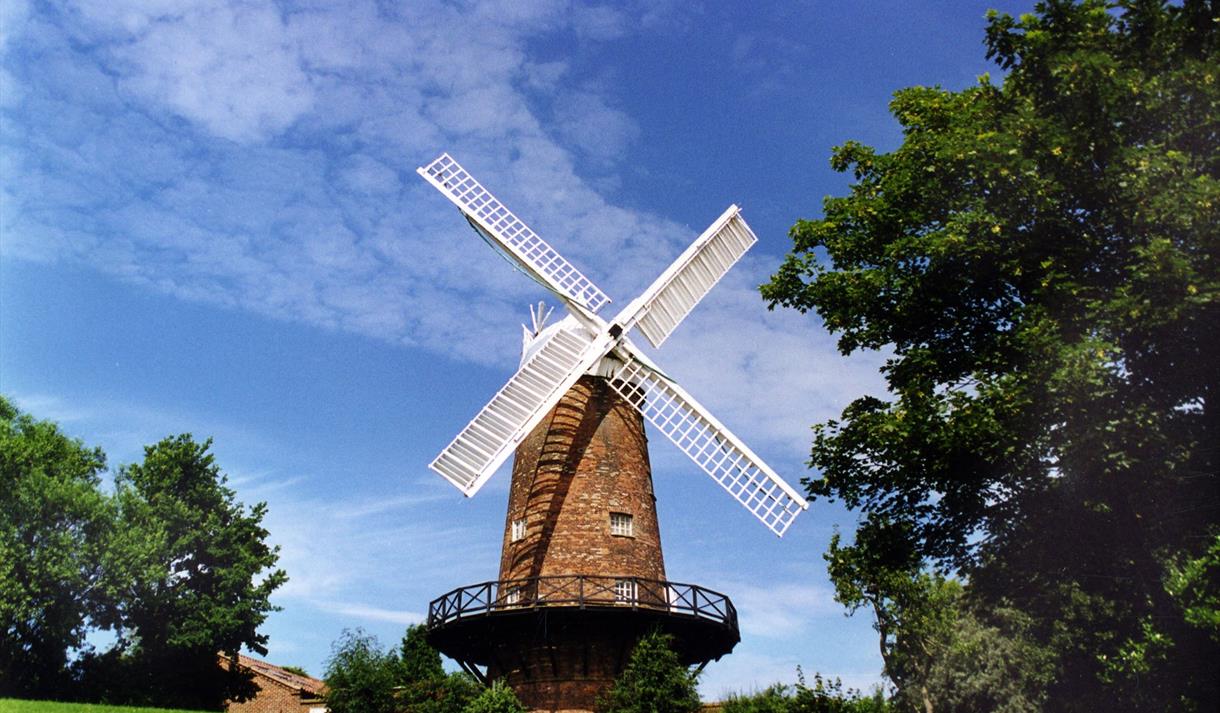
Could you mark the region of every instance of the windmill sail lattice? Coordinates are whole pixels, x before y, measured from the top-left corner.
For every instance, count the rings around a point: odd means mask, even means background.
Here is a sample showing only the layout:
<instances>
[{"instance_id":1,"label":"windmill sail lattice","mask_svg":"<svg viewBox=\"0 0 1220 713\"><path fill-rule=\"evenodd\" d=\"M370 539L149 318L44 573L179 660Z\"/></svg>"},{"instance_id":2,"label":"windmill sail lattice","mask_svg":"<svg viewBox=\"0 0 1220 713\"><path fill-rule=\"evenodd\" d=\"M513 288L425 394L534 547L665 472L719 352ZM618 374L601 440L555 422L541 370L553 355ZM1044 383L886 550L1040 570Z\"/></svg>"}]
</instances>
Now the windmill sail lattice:
<instances>
[{"instance_id":1,"label":"windmill sail lattice","mask_svg":"<svg viewBox=\"0 0 1220 713\"><path fill-rule=\"evenodd\" d=\"M621 364L610 381L612 386L701 468L771 530L781 537L807 504L803 498L709 412L656 367L626 339L626 333L636 326L654 346L660 346L693 308L757 240L735 205L728 208L646 291L608 322L596 314L610 298L512 213L446 153L417 171L460 209L476 230L567 303L573 314L537 337L545 340L492 399L430 465L467 495L473 495L578 379L610 354Z\"/></svg>"},{"instance_id":2,"label":"windmill sail lattice","mask_svg":"<svg viewBox=\"0 0 1220 713\"><path fill-rule=\"evenodd\" d=\"M611 386L641 411L645 418L772 531L781 537L804 507L804 500L751 450L675 383L634 356L615 372L610 381Z\"/></svg>"},{"instance_id":3,"label":"windmill sail lattice","mask_svg":"<svg viewBox=\"0 0 1220 713\"><path fill-rule=\"evenodd\" d=\"M603 355L595 336L581 329L561 328L548 335L544 344L530 357L481 411L433 461L429 466L469 496L477 492L519 443L587 369Z\"/></svg>"},{"instance_id":4,"label":"windmill sail lattice","mask_svg":"<svg viewBox=\"0 0 1220 713\"><path fill-rule=\"evenodd\" d=\"M417 171L427 180L451 200L480 230L484 235L496 242L526 268L558 294L564 295L592 312L596 312L611 300L606 295L523 222L519 219L446 153Z\"/></svg>"},{"instance_id":5,"label":"windmill sail lattice","mask_svg":"<svg viewBox=\"0 0 1220 713\"><path fill-rule=\"evenodd\" d=\"M676 327L721 278L757 240L734 204L665 271L641 297L642 307L635 325L654 347L660 347Z\"/></svg>"}]
</instances>

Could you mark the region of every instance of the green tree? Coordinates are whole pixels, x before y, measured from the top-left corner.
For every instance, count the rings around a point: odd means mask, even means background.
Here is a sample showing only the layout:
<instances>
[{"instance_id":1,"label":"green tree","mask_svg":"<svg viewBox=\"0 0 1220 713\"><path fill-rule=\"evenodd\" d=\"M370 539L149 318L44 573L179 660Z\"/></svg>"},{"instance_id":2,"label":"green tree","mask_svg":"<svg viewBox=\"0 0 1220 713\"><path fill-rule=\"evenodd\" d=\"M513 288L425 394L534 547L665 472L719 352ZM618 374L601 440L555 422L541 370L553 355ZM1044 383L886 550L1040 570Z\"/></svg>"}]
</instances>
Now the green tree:
<instances>
[{"instance_id":1,"label":"green tree","mask_svg":"<svg viewBox=\"0 0 1220 713\"><path fill-rule=\"evenodd\" d=\"M852 141L835 149L831 166L856 178L848 196L825 199L823 219L799 221L792 230L794 248L762 293L770 304L817 311L839 338L840 350L889 349L886 396L864 396L816 432L811 461L821 474L805 482L811 497L839 498L864 512L865 524L904 523L918 555L970 576L970 596L991 603L1006 601L1032 617L1031 636L1059 654L1046 705L1055 710L1151 710L1215 708L1220 698L1213 663L1220 655L1213 632L1191 623L1163 583L1169 564L1202 558L1218 516L1217 476L1220 436L1220 329L1220 21L1213 1L1056 1L1018 19L992 13L986 35L987 53L1007 74L1000 86L986 78L964 91L917 87L898 91L890 108L903 127L904 143L887 155ZM1215 583L1203 582L1205 601Z\"/></svg>"},{"instance_id":2,"label":"green tree","mask_svg":"<svg viewBox=\"0 0 1220 713\"><path fill-rule=\"evenodd\" d=\"M526 713L526 709L517 698L513 691L500 681L496 681L490 686L483 689L478 695L468 702L462 710L462 713Z\"/></svg>"},{"instance_id":3,"label":"green tree","mask_svg":"<svg viewBox=\"0 0 1220 713\"><path fill-rule=\"evenodd\" d=\"M419 624L408 626L400 647L400 662L403 678L405 682L435 680L445 677L439 652L426 641L426 626Z\"/></svg>"},{"instance_id":4,"label":"green tree","mask_svg":"<svg viewBox=\"0 0 1220 713\"><path fill-rule=\"evenodd\" d=\"M66 689L69 650L82 646L91 619L105 603L99 597L101 552L113 517L106 499L99 489L100 475L105 470L105 457L100 449L91 449L63 434L54 423L34 420L0 396L0 696L48 697Z\"/></svg>"},{"instance_id":5,"label":"green tree","mask_svg":"<svg viewBox=\"0 0 1220 713\"><path fill-rule=\"evenodd\" d=\"M179 435L146 448L143 462L120 469L115 482L121 537L109 551L107 564L127 590L120 595L121 609L116 621L120 647L130 652L133 685L132 700L174 707L220 708L227 699L239 699L253 693L248 674L240 674L234 666L217 666L218 652L233 660L244 646L265 655L267 636L257 631L269 612L277 610L269 601L270 594L288 579L283 571L275 568L279 549L266 545L267 531L262 525L267 505L260 502L248 510L236 498L210 452L210 440L198 444L188 435Z\"/></svg>"},{"instance_id":6,"label":"green tree","mask_svg":"<svg viewBox=\"0 0 1220 713\"><path fill-rule=\"evenodd\" d=\"M924 683L936 711L1015 713L1045 710L1047 706L1047 689L1053 674L1053 653L1030 636L1032 621L1022 611L1000 606L981 613L962 608L956 614L952 631L929 664Z\"/></svg>"},{"instance_id":7,"label":"green tree","mask_svg":"<svg viewBox=\"0 0 1220 713\"><path fill-rule=\"evenodd\" d=\"M835 533L825 556L830 577L835 586L835 600L846 606L850 614L867 605L872 611L885 673L895 685L894 701L899 708L932 713L937 707L929 687L930 672L934 663L950 645L957 620L957 608L963 591L957 582L922 570L922 560L914 550L904 527L873 522L860 527L853 545L842 545L840 535Z\"/></svg>"},{"instance_id":8,"label":"green tree","mask_svg":"<svg viewBox=\"0 0 1220 713\"><path fill-rule=\"evenodd\" d=\"M464 673L445 673L442 667L440 653L426 641L426 627L421 624L408 627L399 649L399 678L397 698L399 709L408 713L460 713L469 703L483 692L483 687L469 675Z\"/></svg>"},{"instance_id":9,"label":"green tree","mask_svg":"<svg viewBox=\"0 0 1220 713\"><path fill-rule=\"evenodd\" d=\"M603 713L694 713L701 705L697 690L697 675L682 665L672 646L672 637L656 632L643 636L634 648L623 672L606 694L600 706Z\"/></svg>"},{"instance_id":10,"label":"green tree","mask_svg":"<svg viewBox=\"0 0 1220 713\"><path fill-rule=\"evenodd\" d=\"M324 677L327 686L326 703L331 713L395 713L397 706L394 692L402 673L395 653L383 651L376 637L366 634L362 629L353 631L345 630L333 646Z\"/></svg>"},{"instance_id":11,"label":"green tree","mask_svg":"<svg viewBox=\"0 0 1220 713\"><path fill-rule=\"evenodd\" d=\"M460 713L469 703L483 692L485 687L468 674L462 672L446 673L441 677L415 683L406 683L399 697L400 709L408 713Z\"/></svg>"}]
</instances>

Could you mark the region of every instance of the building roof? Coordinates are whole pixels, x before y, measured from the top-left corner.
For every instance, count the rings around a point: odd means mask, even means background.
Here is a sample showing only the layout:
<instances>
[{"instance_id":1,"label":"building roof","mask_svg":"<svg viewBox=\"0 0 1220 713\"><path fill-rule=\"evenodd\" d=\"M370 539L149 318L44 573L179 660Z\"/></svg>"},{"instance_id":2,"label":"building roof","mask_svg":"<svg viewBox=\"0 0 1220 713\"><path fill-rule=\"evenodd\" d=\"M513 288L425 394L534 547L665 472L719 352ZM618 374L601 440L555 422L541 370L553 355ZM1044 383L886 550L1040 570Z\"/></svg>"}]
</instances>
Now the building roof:
<instances>
[{"instance_id":1,"label":"building roof","mask_svg":"<svg viewBox=\"0 0 1220 713\"><path fill-rule=\"evenodd\" d=\"M238 654L238 665L253 672L257 676L271 680L278 684L289 688L308 696L321 697L325 692L325 683L318 679L293 673L273 664L241 654ZM228 660L222 655L222 660Z\"/></svg>"}]
</instances>

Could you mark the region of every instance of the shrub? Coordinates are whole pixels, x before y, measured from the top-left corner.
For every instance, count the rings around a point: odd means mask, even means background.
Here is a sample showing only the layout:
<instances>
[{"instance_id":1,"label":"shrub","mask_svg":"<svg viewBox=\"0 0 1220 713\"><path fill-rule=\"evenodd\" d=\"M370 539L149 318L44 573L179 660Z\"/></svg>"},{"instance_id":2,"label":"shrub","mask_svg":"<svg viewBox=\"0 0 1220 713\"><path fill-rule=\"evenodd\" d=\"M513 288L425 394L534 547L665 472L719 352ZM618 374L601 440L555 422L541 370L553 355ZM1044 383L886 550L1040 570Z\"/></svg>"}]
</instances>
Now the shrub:
<instances>
[{"instance_id":1,"label":"shrub","mask_svg":"<svg viewBox=\"0 0 1220 713\"><path fill-rule=\"evenodd\" d=\"M600 706L605 713L693 713L701 708L701 704L697 691L697 675L681 664L676 653L671 648L672 637L654 631L642 638L637 644L623 673L607 693Z\"/></svg>"},{"instance_id":2,"label":"shrub","mask_svg":"<svg viewBox=\"0 0 1220 713\"><path fill-rule=\"evenodd\" d=\"M467 703L461 713L526 713L526 709L519 701L513 692L500 681L496 681L492 686L488 687Z\"/></svg>"}]
</instances>

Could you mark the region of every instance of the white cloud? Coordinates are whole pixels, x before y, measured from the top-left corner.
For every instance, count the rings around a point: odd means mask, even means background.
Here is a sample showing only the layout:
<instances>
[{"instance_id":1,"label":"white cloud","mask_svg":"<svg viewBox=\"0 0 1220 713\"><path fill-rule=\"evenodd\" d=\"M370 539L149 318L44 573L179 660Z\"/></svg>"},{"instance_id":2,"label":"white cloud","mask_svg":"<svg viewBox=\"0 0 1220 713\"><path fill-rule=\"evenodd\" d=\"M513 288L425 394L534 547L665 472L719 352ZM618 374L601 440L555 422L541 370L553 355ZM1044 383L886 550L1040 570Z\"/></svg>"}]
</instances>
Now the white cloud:
<instances>
[{"instance_id":1,"label":"white cloud","mask_svg":"<svg viewBox=\"0 0 1220 713\"><path fill-rule=\"evenodd\" d=\"M22 32L29 15L30 5L28 0L8 0L0 5L0 53L4 50L11 37ZM2 87L8 89L7 81Z\"/></svg>"},{"instance_id":2,"label":"white cloud","mask_svg":"<svg viewBox=\"0 0 1220 713\"><path fill-rule=\"evenodd\" d=\"M97 50L73 50L52 24L23 39L60 58L39 69L25 68L39 105L28 104L10 124L31 135L5 179L5 254L32 260L77 262L182 297L437 350L464 360L493 363L516 343L515 324L539 290L485 250L443 199L411 175L413 166L447 147L566 254L612 291L641 285L639 266L651 266L656 250L678 245L684 231L656 216L611 205L577 175L580 156L606 166L636 132L632 121L592 89L565 90L566 66L532 61L524 48L533 34L582 23L604 36L622 17L616 12L542 2L511 9L476 7L461 15L446 5L403 8L404 17L385 16L372 3L281 13L268 4L85 3L66 16L64 31ZM551 136L522 94L541 81L574 100L547 110L568 118ZM44 117L84 124L108 117L98 129L55 133ZM188 132L157 113L171 112L200 130ZM281 140L290 129L311 140L300 144Z\"/></svg>"},{"instance_id":3,"label":"white cloud","mask_svg":"<svg viewBox=\"0 0 1220 713\"><path fill-rule=\"evenodd\" d=\"M321 602L316 606L321 610L365 621L380 621L405 625L410 625L420 623L426 619L426 614L405 610L388 609L347 602Z\"/></svg>"},{"instance_id":4,"label":"white cloud","mask_svg":"<svg viewBox=\"0 0 1220 713\"><path fill-rule=\"evenodd\" d=\"M787 584L776 586L762 587L744 582L718 584L731 593L739 614L743 635L785 639L803 633L820 617L840 614L841 608L833 601L833 593L822 585Z\"/></svg>"},{"instance_id":5,"label":"white cloud","mask_svg":"<svg viewBox=\"0 0 1220 713\"><path fill-rule=\"evenodd\" d=\"M579 90L560 94L554 114L555 129L573 146L585 154L601 162L612 162L622 156L628 144L638 136L639 128L631 118L623 112L610 106L602 94L589 90Z\"/></svg>"},{"instance_id":6,"label":"white cloud","mask_svg":"<svg viewBox=\"0 0 1220 713\"><path fill-rule=\"evenodd\" d=\"M91 1L80 6L84 21L118 34L122 41L112 48L113 61L124 70L118 85L148 102L164 105L176 114L200 124L217 136L241 142L258 140L282 130L311 108L315 98L309 78L300 65L300 50L279 13L272 5L152 2L139 6Z\"/></svg>"},{"instance_id":7,"label":"white cloud","mask_svg":"<svg viewBox=\"0 0 1220 713\"><path fill-rule=\"evenodd\" d=\"M618 38L624 34L630 21L626 14L608 5L595 6L582 4L578 2L572 6L572 25L578 35L593 40L608 40Z\"/></svg>"}]
</instances>

